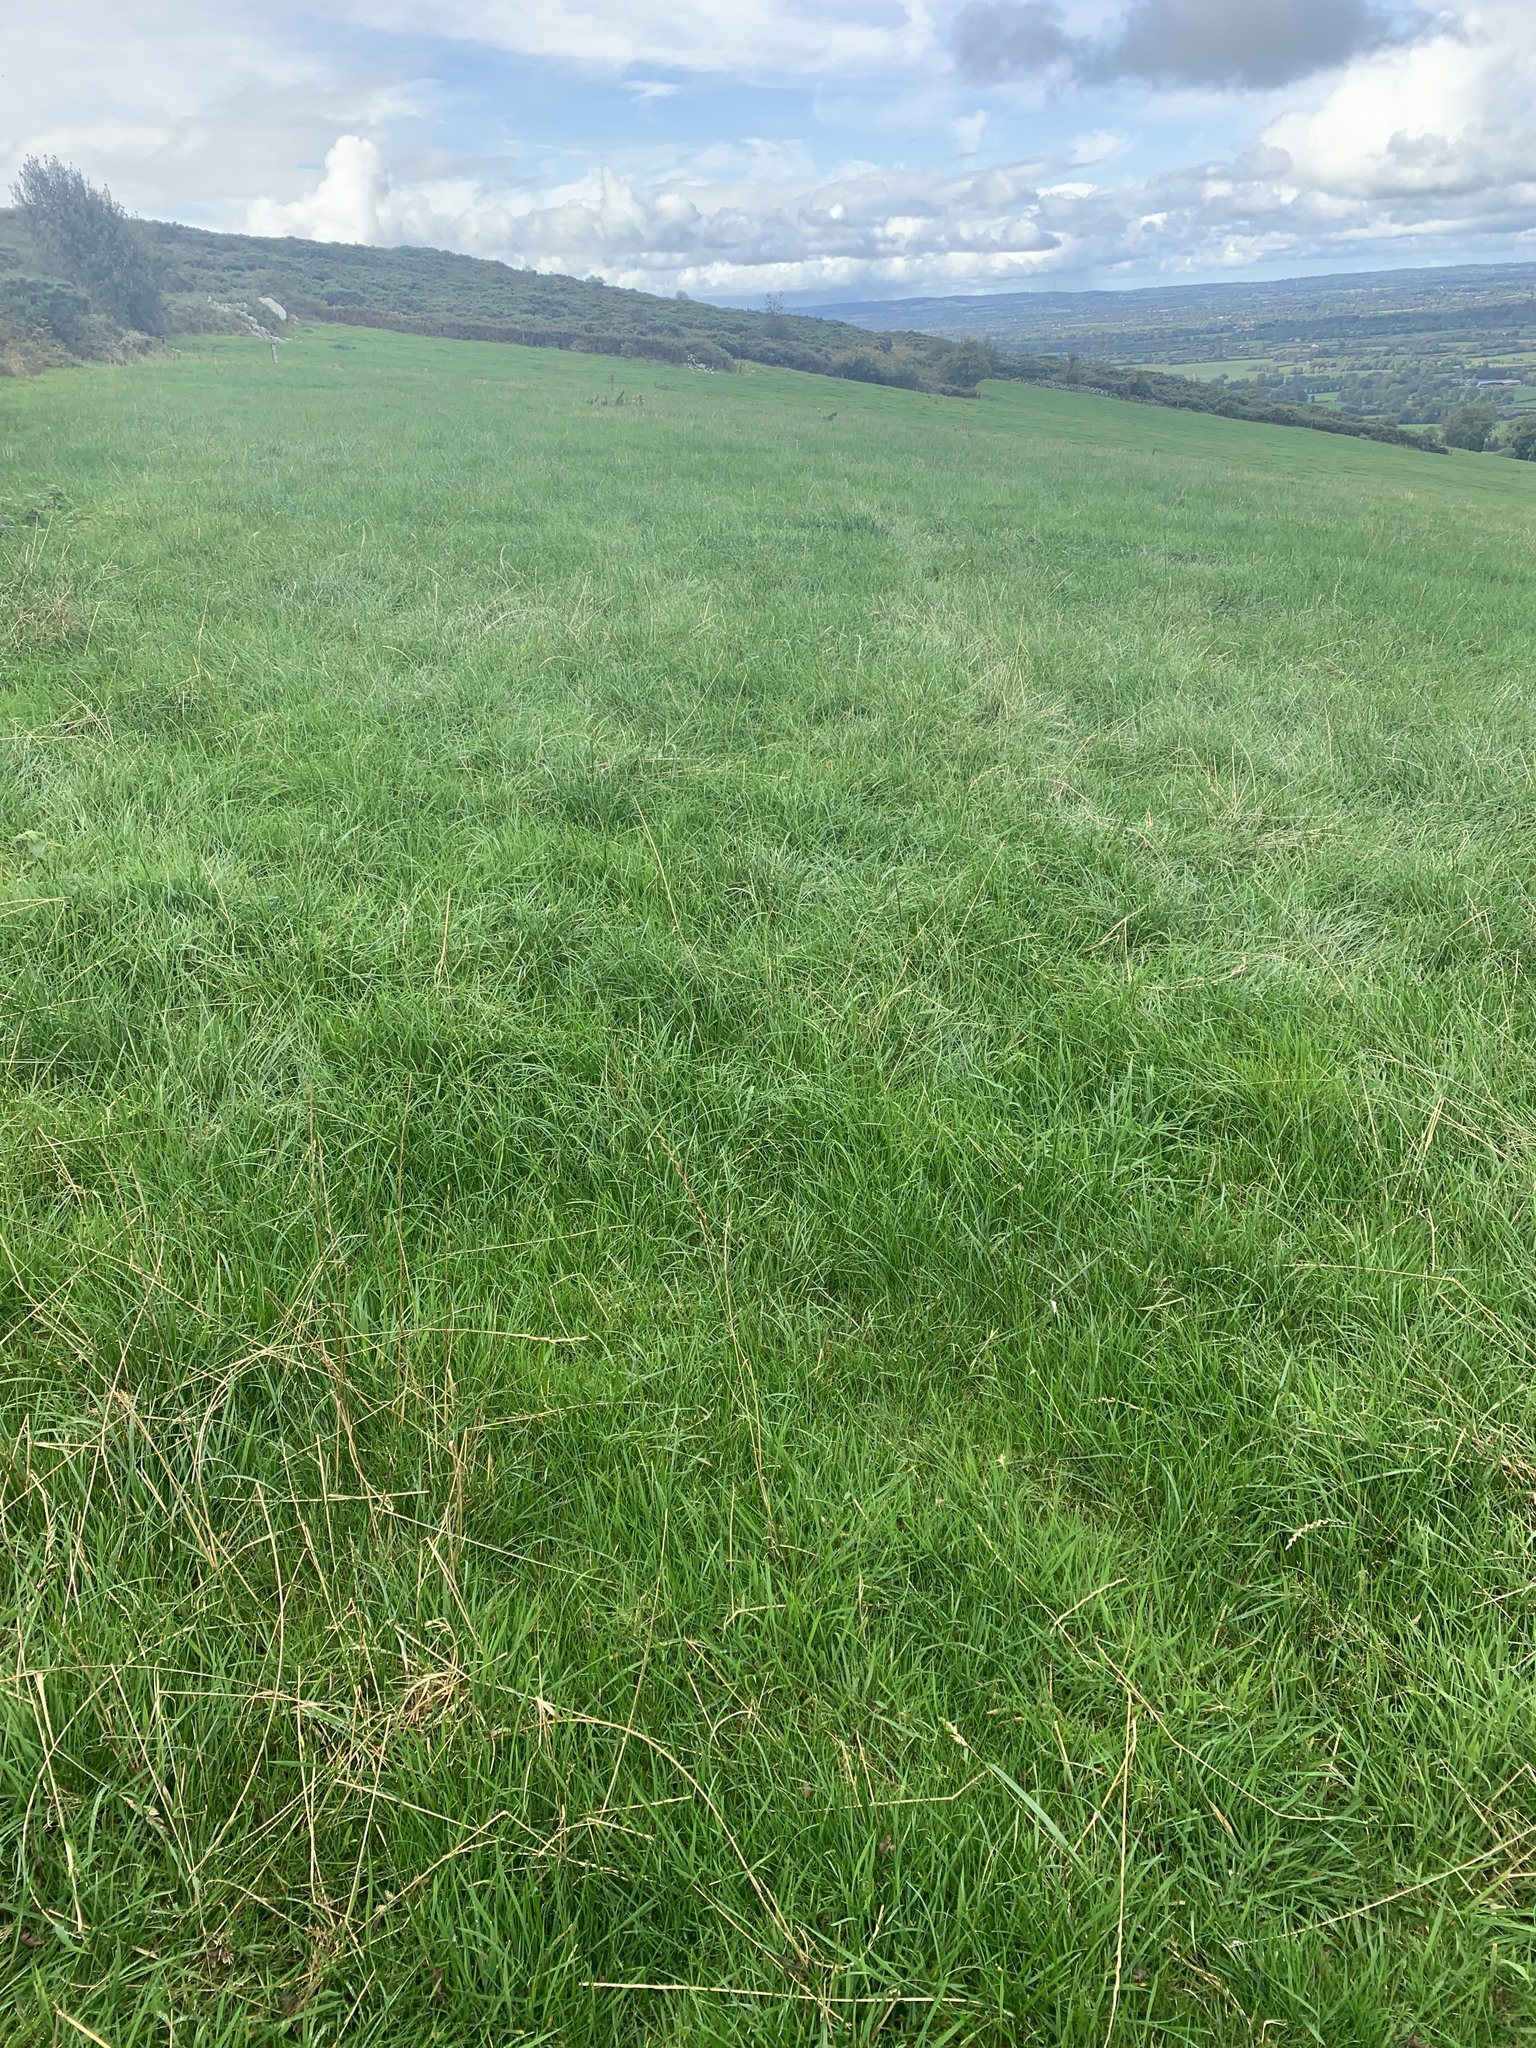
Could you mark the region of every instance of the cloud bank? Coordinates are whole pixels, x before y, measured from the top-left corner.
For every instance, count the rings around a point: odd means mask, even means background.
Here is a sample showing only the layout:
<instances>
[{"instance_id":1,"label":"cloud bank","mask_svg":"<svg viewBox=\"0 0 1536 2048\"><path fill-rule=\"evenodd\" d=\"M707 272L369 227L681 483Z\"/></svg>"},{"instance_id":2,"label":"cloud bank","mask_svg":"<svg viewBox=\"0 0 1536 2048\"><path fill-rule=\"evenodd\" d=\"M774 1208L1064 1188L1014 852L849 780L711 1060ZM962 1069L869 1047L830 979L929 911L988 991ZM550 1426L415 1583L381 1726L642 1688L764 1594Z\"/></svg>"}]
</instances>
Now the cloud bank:
<instances>
[{"instance_id":1,"label":"cloud bank","mask_svg":"<svg viewBox=\"0 0 1536 2048\"><path fill-rule=\"evenodd\" d=\"M10 28L0 87L0 178L30 149L59 150L142 210L257 232L371 243L424 243L661 290L750 299L770 290L816 298L1093 283L1536 255L1536 4L1531 0L1456 0L1435 16L1408 0L555 0L307 0L226 0L217 31L189 39L177 0L58 0Z\"/></svg>"},{"instance_id":2,"label":"cloud bank","mask_svg":"<svg viewBox=\"0 0 1536 2048\"><path fill-rule=\"evenodd\" d=\"M1034 77L1063 66L1087 82L1133 79L1189 85L1264 89L1284 85L1337 66L1392 39L1392 21L1364 0L1179 0L1137 0L1107 33L1074 34L1068 29L1062 7L1049 0L984 0L963 7L954 24L954 51L963 75L978 82Z\"/></svg>"},{"instance_id":3,"label":"cloud bank","mask_svg":"<svg viewBox=\"0 0 1536 2048\"><path fill-rule=\"evenodd\" d=\"M1481 237L1530 235L1536 219L1536 34L1514 44L1460 21L1412 43L1377 44L1339 72L1309 108L1275 113L1234 154L1119 178L1109 175L1126 143L1113 132L1079 138L1078 146L981 166L969 158L900 169L857 163L811 177L793 153L753 144L707 147L657 173L594 163L567 180L499 188L493 180L396 178L377 144L356 133L336 140L317 185L289 202L258 198L244 223L254 232L354 241L427 243L651 289L742 297L769 290L812 295L1003 288L1056 277L1201 274L1411 245L1430 260L1454 257ZM1150 0L1124 30L1180 7L1188 17L1210 0ZM1276 44L1244 45L1256 66L1279 61ZM1290 42L1288 62L1324 44ZM1297 7L1292 27L1313 19Z\"/></svg>"}]
</instances>

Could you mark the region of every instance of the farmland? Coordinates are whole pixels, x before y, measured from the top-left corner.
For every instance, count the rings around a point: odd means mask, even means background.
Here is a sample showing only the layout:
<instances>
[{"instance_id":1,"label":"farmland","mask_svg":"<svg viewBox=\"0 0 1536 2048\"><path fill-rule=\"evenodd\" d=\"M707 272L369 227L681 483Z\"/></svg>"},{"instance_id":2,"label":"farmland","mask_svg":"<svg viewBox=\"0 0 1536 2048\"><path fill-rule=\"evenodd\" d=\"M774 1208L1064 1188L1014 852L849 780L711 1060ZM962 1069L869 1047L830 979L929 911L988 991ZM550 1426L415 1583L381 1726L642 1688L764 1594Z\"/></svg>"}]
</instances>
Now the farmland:
<instances>
[{"instance_id":1,"label":"farmland","mask_svg":"<svg viewBox=\"0 0 1536 2048\"><path fill-rule=\"evenodd\" d=\"M1276 401L1343 406L1366 415L1438 423L1468 399L1489 402L1508 419L1536 407L1536 265L1509 264L1122 291L1013 293L984 297L894 301L839 309L842 318L868 327L902 325L953 338L977 335L1005 349L1075 351L1103 361L1257 385Z\"/></svg>"},{"instance_id":2,"label":"farmland","mask_svg":"<svg viewBox=\"0 0 1536 2048\"><path fill-rule=\"evenodd\" d=\"M1497 2044L1530 2035L1536 1810L1532 838L1536 817L1536 471L1010 384L968 402L745 365L737 375L314 324L286 343L202 338L126 369L81 366L0 389L0 1391L7 1654L0 1686L0 2004L7 2043L925 2042Z\"/></svg>"}]
</instances>

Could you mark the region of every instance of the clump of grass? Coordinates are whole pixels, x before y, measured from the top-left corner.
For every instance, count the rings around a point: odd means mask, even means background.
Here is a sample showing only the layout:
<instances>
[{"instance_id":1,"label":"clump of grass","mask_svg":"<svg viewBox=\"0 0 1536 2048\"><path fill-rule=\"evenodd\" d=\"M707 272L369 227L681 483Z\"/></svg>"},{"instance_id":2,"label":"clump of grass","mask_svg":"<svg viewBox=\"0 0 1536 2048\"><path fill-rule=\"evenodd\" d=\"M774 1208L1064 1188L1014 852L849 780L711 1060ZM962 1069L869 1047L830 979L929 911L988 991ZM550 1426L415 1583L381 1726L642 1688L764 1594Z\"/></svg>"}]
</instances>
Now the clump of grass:
<instances>
[{"instance_id":1,"label":"clump of grass","mask_svg":"<svg viewBox=\"0 0 1536 2048\"><path fill-rule=\"evenodd\" d=\"M43 586L26 579L8 589L0 589L0 648L8 648L12 653L49 649L67 641L75 628L74 593L70 584Z\"/></svg>"},{"instance_id":2,"label":"clump of grass","mask_svg":"<svg viewBox=\"0 0 1536 2048\"><path fill-rule=\"evenodd\" d=\"M77 624L76 587L52 533L56 520L68 516L69 501L57 488L17 506L0 507L0 654L55 648L69 639Z\"/></svg>"},{"instance_id":3,"label":"clump of grass","mask_svg":"<svg viewBox=\"0 0 1536 2048\"><path fill-rule=\"evenodd\" d=\"M588 407L580 362L360 332L346 364L301 335L278 388L236 341L117 380L85 370L18 394L17 465L69 490L76 588L119 566L95 631L28 645L3 671L0 845L46 845L0 878L0 1511L8 1643L0 1694L0 1986L10 2038L204 2041L746 2040L1503 2042L1530 2030L1536 1449L1527 1183L1536 1107L1528 984L1532 506L1523 473L1015 390L959 410L850 386L829 442L811 383L782 375L656 382L622 435Z\"/></svg>"}]
</instances>

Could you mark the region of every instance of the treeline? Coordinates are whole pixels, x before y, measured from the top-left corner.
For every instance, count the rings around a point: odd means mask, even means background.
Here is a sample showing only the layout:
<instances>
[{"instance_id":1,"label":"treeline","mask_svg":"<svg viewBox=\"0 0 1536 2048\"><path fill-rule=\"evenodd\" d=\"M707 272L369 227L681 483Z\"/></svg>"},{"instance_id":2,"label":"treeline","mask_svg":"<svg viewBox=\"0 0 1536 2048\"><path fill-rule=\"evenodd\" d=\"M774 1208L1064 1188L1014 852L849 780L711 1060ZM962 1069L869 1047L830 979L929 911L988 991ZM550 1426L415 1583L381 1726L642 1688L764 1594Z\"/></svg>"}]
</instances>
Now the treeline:
<instances>
[{"instance_id":1,"label":"treeline","mask_svg":"<svg viewBox=\"0 0 1536 2048\"><path fill-rule=\"evenodd\" d=\"M591 322L574 327L539 321L493 321L432 314L412 314L354 305L298 300L291 308L297 318L443 338L555 348L606 356L659 361L701 370L730 373L743 361L956 396L975 396L977 378L966 381L969 359L964 347L929 348L919 360L883 356L866 346L844 351L788 346L770 339L756 345L751 337L734 337L735 347L727 348L709 335L680 322L675 331L605 329Z\"/></svg>"},{"instance_id":2,"label":"treeline","mask_svg":"<svg viewBox=\"0 0 1536 2048\"><path fill-rule=\"evenodd\" d=\"M993 365L986 374L998 378L1087 390L1126 400L1268 424L1291 426L1410 447L1433 453L1447 452L1441 442L1386 421L1363 418L1345 412L1273 400L1256 387L1223 385L1166 373L1067 358L1011 355L993 350Z\"/></svg>"},{"instance_id":3,"label":"treeline","mask_svg":"<svg viewBox=\"0 0 1536 2048\"><path fill-rule=\"evenodd\" d=\"M167 223L130 221L111 195L56 159L30 159L14 189L15 210L0 217L0 322L9 322L10 354L0 325L0 363L37 368L50 361L131 351L162 332L259 328L273 302L301 319L657 361L709 371L732 371L742 362L966 399L987 379L1054 385L1142 403L1425 447L1439 446L1405 430L1338 411L1275 402L1256 391L1067 357L1010 353L981 341L911 331L874 333L842 320L787 313L772 300L760 312L644 293L435 250L381 249L214 233Z\"/></svg>"}]
</instances>

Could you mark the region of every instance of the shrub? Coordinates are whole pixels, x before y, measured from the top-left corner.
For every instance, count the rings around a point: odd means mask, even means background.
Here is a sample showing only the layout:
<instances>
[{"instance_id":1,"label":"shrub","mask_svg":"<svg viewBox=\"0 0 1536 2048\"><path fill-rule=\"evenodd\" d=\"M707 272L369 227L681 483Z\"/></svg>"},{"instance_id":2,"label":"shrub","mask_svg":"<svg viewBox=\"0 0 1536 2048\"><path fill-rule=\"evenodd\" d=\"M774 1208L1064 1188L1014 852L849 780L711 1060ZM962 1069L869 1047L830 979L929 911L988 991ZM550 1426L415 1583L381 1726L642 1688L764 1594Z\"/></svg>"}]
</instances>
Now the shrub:
<instances>
[{"instance_id":1,"label":"shrub","mask_svg":"<svg viewBox=\"0 0 1536 2048\"><path fill-rule=\"evenodd\" d=\"M76 286L56 279L22 275L9 275L0 280L0 305L18 324L52 336L66 348L77 351L89 338L92 309L89 297Z\"/></svg>"},{"instance_id":2,"label":"shrub","mask_svg":"<svg viewBox=\"0 0 1536 2048\"><path fill-rule=\"evenodd\" d=\"M1504 446L1509 454L1519 460L1536 461L1536 414L1529 414L1515 421L1504 436Z\"/></svg>"},{"instance_id":3,"label":"shrub","mask_svg":"<svg viewBox=\"0 0 1536 2048\"><path fill-rule=\"evenodd\" d=\"M157 275L131 221L106 188L93 188L82 172L55 157L45 158L28 157L12 192L39 253L68 280L88 293L94 306L129 327L152 333L163 324L163 302Z\"/></svg>"}]
</instances>

